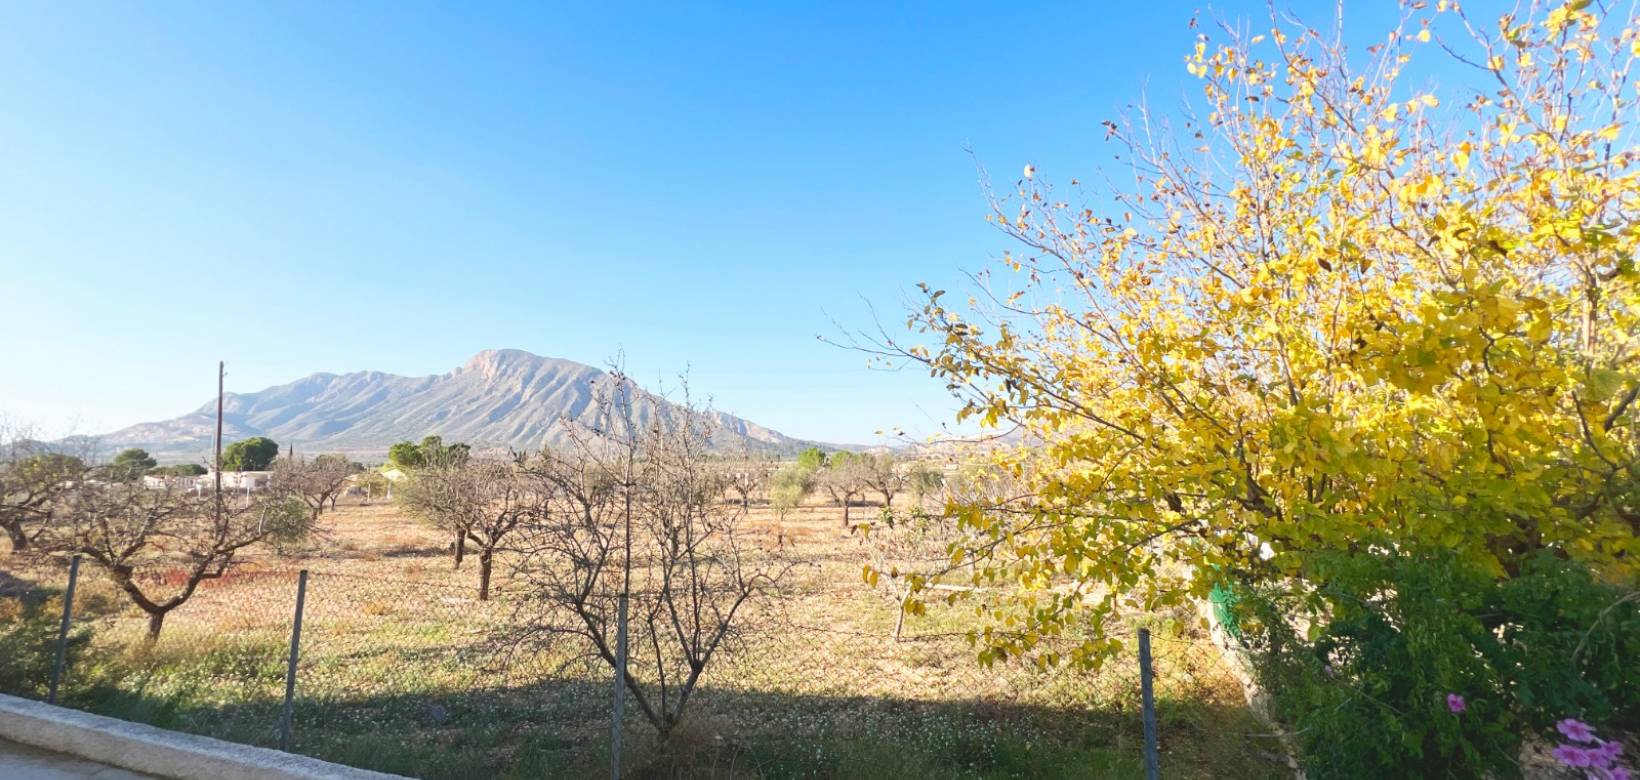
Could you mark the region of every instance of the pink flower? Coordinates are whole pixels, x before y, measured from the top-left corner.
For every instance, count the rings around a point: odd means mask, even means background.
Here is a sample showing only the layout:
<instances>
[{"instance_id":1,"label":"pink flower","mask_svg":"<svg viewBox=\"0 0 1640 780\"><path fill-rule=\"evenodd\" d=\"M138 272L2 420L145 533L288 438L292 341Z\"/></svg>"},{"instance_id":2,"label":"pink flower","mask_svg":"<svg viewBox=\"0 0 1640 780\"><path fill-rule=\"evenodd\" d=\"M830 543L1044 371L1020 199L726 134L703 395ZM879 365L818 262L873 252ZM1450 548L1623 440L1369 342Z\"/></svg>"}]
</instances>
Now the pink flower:
<instances>
[{"instance_id":1,"label":"pink flower","mask_svg":"<svg viewBox=\"0 0 1640 780\"><path fill-rule=\"evenodd\" d=\"M1614 767L1609 770L1609 776L1610 780L1632 780L1632 776L1628 770L1621 767Z\"/></svg>"},{"instance_id":2,"label":"pink flower","mask_svg":"<svg viewBox=\"0 0 1640 780\"><path fill-rule=\"evenodd\" d=\"M1623 751L1623 747L1621 743L1614 741L1607 741L1591 751L1598 754L1607 763L1611 763L1616 761Z\"/></svg>"},{"instance_id":3,"label":"pink flower","mask_svg":"<svg viewBox=\"0 0 1640 780\"><path fill-rule=\"evenodd\" d=\"M1593 758L1587 750L1570 745L1559 745L1552 752L1553 757L1560 761L1565 766L1578 768L1592 766Z\"/></svg>"},{"instance_id":4,"label":"pink flower","mask_svg":"<svg viewBox=\"0 0 1640 780\"><path fill-rule=\"evenodd\" d=\"M1466 704L1465 700L1461 695L1454 693L1449 693L1446 697L1446 702L1449 709L1453 714L1463 713L1466 709Z\"/></svg>"},{"instance_id":5,"label":"pink flower","mask_svg":"<svg viewBox=\"0 0 1640 780\"><path fill-rule=\"evenodd\" d=\"M1593 729L1587 724L1572 718L1562 719L1557 724L1557 730L1567 738L1575 742L1586 743L1594 741Z\"/></svg>"}]
</instances>

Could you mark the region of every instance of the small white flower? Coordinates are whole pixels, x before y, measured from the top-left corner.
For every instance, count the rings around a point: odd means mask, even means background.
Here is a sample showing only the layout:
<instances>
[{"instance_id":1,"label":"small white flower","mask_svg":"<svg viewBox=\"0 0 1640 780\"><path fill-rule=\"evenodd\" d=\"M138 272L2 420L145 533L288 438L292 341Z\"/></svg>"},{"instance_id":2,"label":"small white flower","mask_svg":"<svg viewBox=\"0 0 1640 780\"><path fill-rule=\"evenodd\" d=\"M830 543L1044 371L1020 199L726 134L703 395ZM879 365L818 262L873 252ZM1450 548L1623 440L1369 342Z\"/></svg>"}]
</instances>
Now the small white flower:
<instances>
[{"instance_id":1,"label":"small white flower","mask_svg":"<svg viewBox=\"0 0 1640 780\"><path fill-rule=\"evenodd\" d=\"M1028 163L1024 166L1023 175L1025 179L1032 179L1034 175L1035 169L1034 165Z\"/></svg>"}]
</instances>

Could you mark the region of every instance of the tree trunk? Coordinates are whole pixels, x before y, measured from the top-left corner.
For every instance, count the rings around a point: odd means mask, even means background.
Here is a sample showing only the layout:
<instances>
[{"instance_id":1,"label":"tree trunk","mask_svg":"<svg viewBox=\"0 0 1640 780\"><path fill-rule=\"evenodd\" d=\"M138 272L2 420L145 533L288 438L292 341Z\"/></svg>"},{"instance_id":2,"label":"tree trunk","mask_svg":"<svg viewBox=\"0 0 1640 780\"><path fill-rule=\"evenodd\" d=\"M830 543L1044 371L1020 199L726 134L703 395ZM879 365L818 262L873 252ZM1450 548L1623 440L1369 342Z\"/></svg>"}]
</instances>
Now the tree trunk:
<instances>
[{"instance_id":1,"label":"tree trunk","mask_svg":"<svg viewBox=\"0 0 1640 780\"><path fill-rule=\"evenodd\" d=\"M165 618L168 613L166 611L150 612L148 621L147 640L152 643L157 640L161 632Z\"/></svg>"},{"instance_id":2,"label":"tree trunk","mask_svg":"<svg viewBox=\"0 0 1640 780\"><path fill-rule=\"evenodd\" d=\"M850 506L851 502L849 498L845 497L842 502L844 511L843 514L843 527L846 529L850 527Z\"/></svg>"},{"instance_id":3,"label":"tree trunk","mask_svg":"<svg viewBox=\"0 0 1640 780\"><path fill-rule=\"evenodd\" d=\"M459 570L465 555L465 544L466 540L464 534L458 533L455 539L454 560L454 568Z\"/></svg>"},{"instance_id":4,"label":"tree trunk","mask_svg":"<svg viewBox=\"0 0 1640 780\"><path fill-rule=\"evenodd\" d=\"M14 553L26 551L30 546L30 541L27 535L23 531L20 525L6 524L5 530L10 541Z\"/></svg>"},{"instance_id":5,"label":"tree trunk","mask_svg":"<svg viewBox=\"0 0 1640 780\"><path fill-rule=\"evenodd\" d=\"M490 583L493 565L493 554L489 549L481 552L479 561L480 571L479 601L488 601L489 595Z\"/></svg>"}]
</instances>

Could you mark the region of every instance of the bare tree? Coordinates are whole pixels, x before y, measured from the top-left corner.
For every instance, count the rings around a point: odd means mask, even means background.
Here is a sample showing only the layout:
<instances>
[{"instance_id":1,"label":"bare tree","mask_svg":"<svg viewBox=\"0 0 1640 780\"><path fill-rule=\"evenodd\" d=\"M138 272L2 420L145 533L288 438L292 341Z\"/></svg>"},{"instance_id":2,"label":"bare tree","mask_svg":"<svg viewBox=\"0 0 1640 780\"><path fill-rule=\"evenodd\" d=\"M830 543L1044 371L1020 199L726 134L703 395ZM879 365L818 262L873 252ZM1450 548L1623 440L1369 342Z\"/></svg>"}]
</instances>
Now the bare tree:
<instances>
[{"instance_id":1,"label":"bare tree","mask_svg":"<svg viewBox=\"0 0 1640 780\"><path fill-rule=\"evenodd\" d=\"M891 454L873 455L860 455L863 460L865 481L871 488L883 495L883 507L891 507L895 495L905 488L907 483L907 476L900 464Z\"/></svg>"},{"instance_id":2,"label":"bare tree","mask_svg":"<svg viewBox=\"0 0 1640 780\"><path fill-rule=\"evenodd\" d=\"M281 458L274 463L272 485L274 490L303 502L310 511L312 521L316 523L328 503L333 510L336 498L340 495L355 471L352 463L343 455L321 455L310 460L302 458Z\"/></svg>"},{"instance_id":3,"label":"bare tree","mask_svg":"<svg viewBox=\"0 0 1640 780\"><path fill-rule=\"evenodd\" d=\"M478 601L489 601L496 555L509 536L537 511L538 502L530 484L521 479L514 463L492 459L465 458L436 464L418 470L406 493L408 502L430 516L440 527L457 530L464 542L475 544L479 562ZM423 497L436 499L424 505Z\"/></svg>"},{"instance_id":4,"label":"bare tree","mask_svg":"<svg viewBox=\"0 0 1640 780\"><path fill-rule=\"evenodd\" d=\"M424 459L408 472L409 476L398 488L397 499L407 512L429 522L452 536L453 569L459 569L465 557L471 524L477 516L473 509L480 501L478 484L464 468L468 461L467 452L454 454L442 449L428 448L435 453L433 457Z\"/></svg>"},{"instance_id":5,"label":"bare tree","mask_svg":"<svg viewBox=\"0 0 1640 780\"><path fill-rule=\"evenodd\" d=\"M624 684L639 710L663 738L682 720L692 693L715 654L736 636L747 604L775 585L790 567L773 555L744 548L739 530L745 507L719 500L726 486L708 451L715 424L708 413L685 402L667 417L640 428L631 410L632 385L619 373L599 390L599 424L574 433L568 451L541 452L524 469L535 486L539 509L524 535L520 573L529 583L518 630L507 639L521 649L571 648L574 654L617 669L618 599L628 594L630 661Z\"/></svg>"},{"instance_id":6,"label":"bare tree","mask_svg":"<svg viewBox=\"0 0 1640 780\"><path fill-rule=\"evenodd\" d=\"M727 460L722 465L722 477L729 491L738 496L743 509L749 509L752 497L767 490L769 486L772 469L772 465L768 460L757 458Z\"/></svg>"},{"instance_id":7,"label":"bare tree","mask_svg":"<svg viewBox=\"0 0 1640 780\"><path fill-rule=\"evenodd\" d=\"M356 488L362 491L367 502L388 493L389 482L385 475L377 468L371 468L359 472L355 481Z\"/></svg>"},{"instance_id":8,"label":"bare tree","mask_svg":"<svg viewBox=\"0 0 1640 780\"><path fill-rule=\"evenodd\" d=\"M869 558L868 581L885 591L899 607L894 633L896 640L901 637L907 612L914 607L913 596L936 576L949 573L953 566L950 549L952 543L964 536L949 518L931 515L918 508L908 513L886 513L877 522L861 525L862 541Z\"/></svg>"},{"instance_id":9,"label":"bare tree","mask_svg":"<svg viewBox=\"0 0 1640 780\"><path fill-rule=\"evenodd\" d=\"M44 450L29 434L27 429L0 420L0 526L5 532L14 554L28 551L50 517L53 510L89 473L83 458L74 455Z\"/></svg>"},{"instance_id":10,"label":"bare tree","mask_svg":"<svg viewBox=\"0 0 1640 780\"><path fill-rule=\"evenodd\" d=\"M944 474L924 461L919 461L912 464L906 474L907 486L912 493L919 507L924 506L929 498L937 495L944 485Z\"/></svg>"},{"instance_id":11,"label":"bare tree","mask_svg":"<svg viewBox=\"0 0 1640 780\"><path fill-rule=\"evenodd\" d=\"M843 524L845 528L851 527L850 508L855 500L863 497L870 486L870 469L867 456L844 451L832 454L819 476L819 482L833 501L843 507Z\"/></svg>"},{"instance_id":12,"label":"bare tree","mask_svg":"<svg viewBox=\"0 0 1640 780\"><path fill-rule=\"evenodd\" d=\"M197 497L168 488L148 489L139 482L109 484L89 481L79 484L49 522L41 538L41 547L52 551L80 554L107 571L120 589L149 616L148 638L158 638L167 614L187 601L202 581L224 575L242 549L263 540L298 537L308 529L309 515L300 503L285 497ZM138 577L142 571L171 571L181 569L180 583L166 586L159 577Z\"/></svg>"}]
</instances>

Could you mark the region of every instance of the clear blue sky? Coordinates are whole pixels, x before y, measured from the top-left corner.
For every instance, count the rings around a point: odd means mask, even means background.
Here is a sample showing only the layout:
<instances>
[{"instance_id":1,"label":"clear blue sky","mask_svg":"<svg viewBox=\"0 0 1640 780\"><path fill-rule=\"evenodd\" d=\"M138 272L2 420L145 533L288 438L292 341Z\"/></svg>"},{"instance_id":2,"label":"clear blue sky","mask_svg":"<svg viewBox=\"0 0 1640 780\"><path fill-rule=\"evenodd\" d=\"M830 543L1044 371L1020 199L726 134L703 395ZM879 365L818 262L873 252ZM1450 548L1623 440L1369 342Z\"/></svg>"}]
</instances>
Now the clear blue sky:
<instances>
[{"instance_id":1,"label":"clear blue sky","mask_svg":"<svg viewBox=\"0 0 1640 780\"><path fill-rule=\"evenodd\" d=\"M969 147L1006 182L1029 159L1055 180L1092 173L1111 153L1097 124L1139 98L1176 106L1185 94L1192 5L1169 3L1070 3L1026 10L1009 3L841 4L493 4L166 2L10 2L0 7L0 281L6 318L0 362L0 411L55 433L92 433L189 411L212 395L216 359L229 361L229 389L248 392L319 371L379 370L412 375L446 372L480 349L510 347L597 364L624 349L629 369L646 383L684 370L720 407L795 436L862 443L889 425L929 434L953 407L941 388L922 374L867 371L862 356L816 342L833 324L863 325L868 300L896 324L918 281L953 287L1008 246L986 223ZM1264 1L1233 3L1208 13L1263 20ZM1297 4L1306 18L1327 18L1331 3Z\"/></svg>"}]
</instances>

